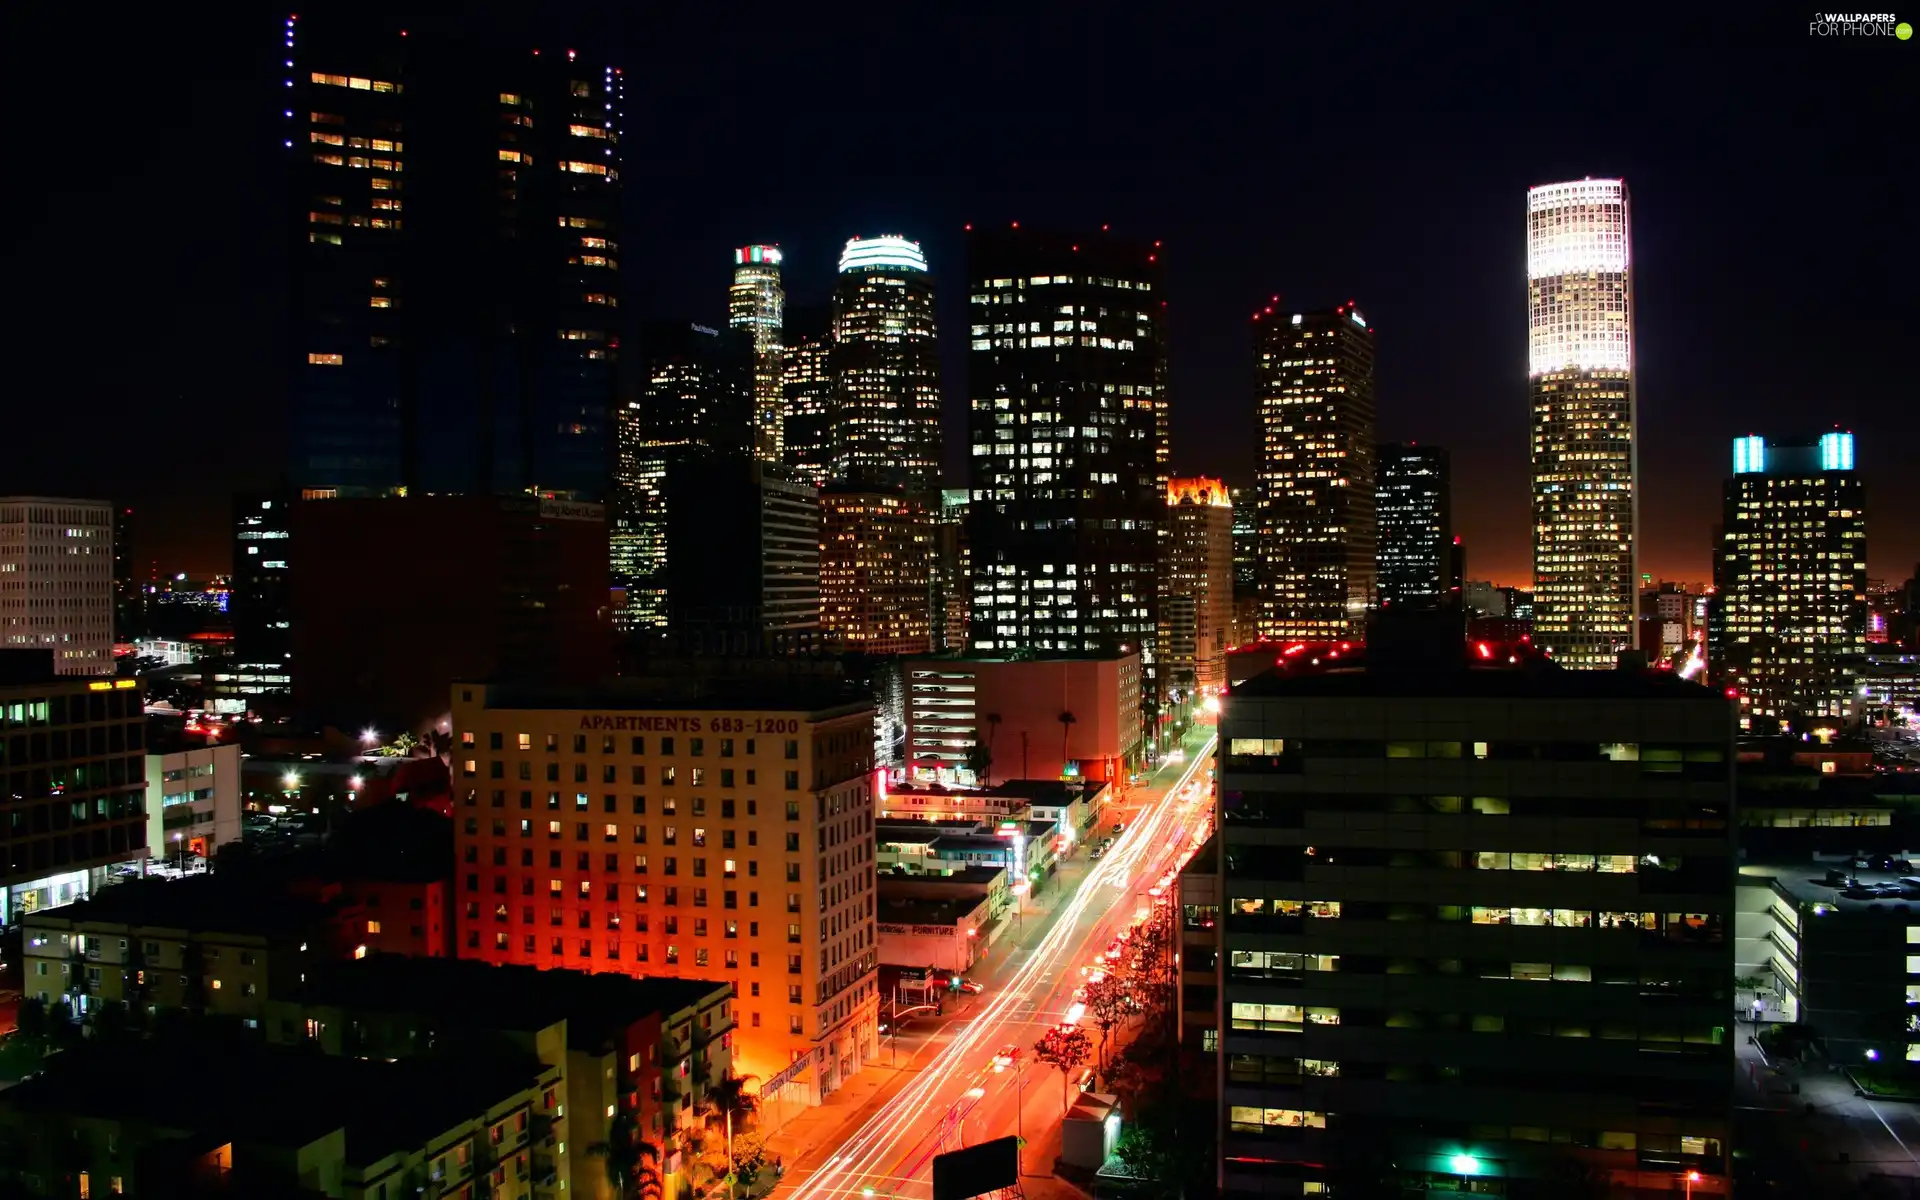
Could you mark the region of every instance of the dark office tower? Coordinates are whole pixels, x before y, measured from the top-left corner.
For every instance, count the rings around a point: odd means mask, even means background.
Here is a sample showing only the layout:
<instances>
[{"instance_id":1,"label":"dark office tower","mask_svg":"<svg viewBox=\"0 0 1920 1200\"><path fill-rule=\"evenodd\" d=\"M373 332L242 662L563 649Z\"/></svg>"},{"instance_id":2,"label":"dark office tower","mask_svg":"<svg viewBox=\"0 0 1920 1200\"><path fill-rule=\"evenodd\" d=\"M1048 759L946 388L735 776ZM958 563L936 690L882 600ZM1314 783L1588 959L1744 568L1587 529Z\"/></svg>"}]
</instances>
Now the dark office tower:
<instances>
[{"instance_id":1,"label":"dark office tower","mask_svg":"<svg viewBox=\"0 0 1920 1200\"><path fill-rule=\"evenodd\" d=\"M417 22L405 31L371 22L287 18L285 25L284 143L287 157L293 484L314 497L444 493L526 493L597 499L609 490L618 338L621 78L616 69L583 61L573 51L494 51Z\"/></svg>"},{"instance_id":2,"label":"dark office tower","mask_svg":"<svg viewBox=\"0 0 1920 1200\"><path fill-rule=\"evenodd\" d=\"M686 629L709 628L739 633L803 634L819 630L821 509L817 490L795 481L783 468L756 460L744 451L724 455L696 449L674 453L667 459L660 490L663 507L666 624Z\"/></svg>"},{"instance_id":3,"label":"dark office tower","mask_svg":"<svg viewBox=\"0 0 1920 1200\"><path fill-rule=\"evenodd\" d=\"M1258 575L1258 512L1257 493L1254 489L1237 487L1229 489L1233 517L1231 529L1233 555L1234 586L1238 590L1254 588Z\"/></svg>"},{"instance_id":4,"label":"dark office tower","mask_svg":"<svg viewBox=\"0 0 1920 1200\"><path fill-rule=\"evenodd\" d=\"M145 632L141 590L137 576L134 546L135 512L131 506L117 504L114 511L112 541L113 553L114 607L114 640L118 642L130 641Z\"/></svg>"},{"instance_id":5,"label":"dark office tower","mask_svg":"<svg viewBox=\"0 0 1920 1200\"><path fill-rule=\"evenodd\" d=\"M938 491L941 460L940 414L932 280L919 244L895 235L850 239L842 253L834 299L831 368L835 389L831 466L832 478L901 486L914 496L933 497Z\"/></svg>"},{"instance_id":6,"label":"dark office tower","mask_svg":"<svg viewBox=\"0 0 1920 1200\"><path fill-rule=\"evenodd\" d=\"M834 382L830 363L832 311L828 304L787 309L782 365L783 419L783 462L799 481L818 488L831 478Z\"/></svg>"},{"instance_id":7,"label":"dark office tower","mask_svg":"<svg viewBox=\"0 0 1920 1200\"><path fill-rule=\"evenodd\" d=\"M1529 387L1531 396L1536 638L1564 666L1593 669L1613 667L1619 651L1634 645L1637 604L1637 453L1633 369L1633 316L1628 189L1622 179L1588 179L1531 188L1528 194Z\"/></svg>"},{"instance_id":8,"label":"dark office tower","mask_svg":"<svg viewBox=\"0 0 1920 1200\"><path fill-rule=\"evenodd\" d=\"M1758 733L1778 733L1798 718L1845 717L1866 652L1867 602L1864 483L1855 467L1853 434L1833 431L1813 441L1774 442L1756 435L1734 439L1733 476L1725 483L1723 521L1714 574L1719 614L1710 660L1725 685L1739 693L1742 726Z\"/></svg>"},{"instance_id":9,"label":"dark office tower","mask_svg":"<svg viewBox=\"0 0 1920 1200\"><path fill-rule=\"evenodd\" d=\"M1310 651L1232 688L1220 714L1221 1092L1221 1195L1681 1196L1690 1171L1694 1198L1727 1197L1736 1037L1728 1009L1734 963L1733 708L1723 695L1663 671L1567 671L1522 646L1468 647L1450 614L1385 609L1361 649L1334 658ZM1398 619L1432 627L1410 638L1382 628Z\"/></svg>"},{"instance_id":10,"label":"dark office tower","mask_svg":"<svg viewBox=\"0 0 1920 1200\"><path fill-rule=\"evenodd\" d=\"M1444 448L1388 443L1377 447L1376 469L1377 567L1379 604L1382 608L1398 604L1433 606L1451 595L1456 586L1454 564L1456 545L1450 524L1450 459Z\"/></svg>"},{"instance_id":11,"label":"dark office tower","mask_svg":"<svg viewBox=\"0 0 1920 1200\"><path fill-rule=\"evenodd\" d=\"M1373 331L1352 303L1329 310L1290 314L1256 313L1257 378L1263 446L1259 474L1261 513L1261 635L1273 639L1357 639L1362 635L1367 613L1376 604L1375 351Z\"/></svg>"},{"instance_id":12,"label":"dark office tower","mask_svg":"<svg viewBox=\"0 0 1920 1200\"><path fill-rule=\"evenodd\" d=\"M208 685L211 699L276 717L285 715L291 704L293 635L290 593L293 507L290 493L282 489L239 493L233 498L233 531L230 612L234 634L232 662L215 668Z\"/></svg>"},{"instance_id":13,"label":"dark office tower","mask_svg":"<svg viewBox=\"0 0 1920 1200\"><path fill-rule=\"evenodd\" d=\"M968 242L970 463L971 646L983 652L1140 652L1147 675L1143 716L1151 723L1165 687L1156 670L1159 531L1167 510L1157 448L1161 408L1163 266L1153 245L1097 233L1079 236L1013 228L971 231Z\"/></svg>"},{"instance_id":14,"label":"dark office tower","mask_svg":"<svg viewBox=\"0 0 1920 1200\"><path fill-rule=\"evenodd\" d=\"M934 550L935 556L933 617L935 650L964 650L968 643L970 552L966 531L969 492L964 488L942 490L934 528Z\"/></svg>"}]
</instances>

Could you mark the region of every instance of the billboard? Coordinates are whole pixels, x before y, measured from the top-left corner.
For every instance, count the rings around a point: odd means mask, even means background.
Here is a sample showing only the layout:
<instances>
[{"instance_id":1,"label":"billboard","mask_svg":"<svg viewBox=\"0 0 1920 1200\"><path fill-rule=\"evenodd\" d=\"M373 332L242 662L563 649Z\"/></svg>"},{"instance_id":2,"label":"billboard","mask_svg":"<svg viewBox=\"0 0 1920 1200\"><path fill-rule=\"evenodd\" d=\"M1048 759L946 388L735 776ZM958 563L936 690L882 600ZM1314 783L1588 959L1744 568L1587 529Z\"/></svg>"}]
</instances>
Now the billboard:
<instances>
[{"instance_id":1,"label":"billboard","mask_svg":"<svg viewBox=\"0 0 1920 1200\"><path fill-rule=\"evenodd\" d=\"M933 1200L964 1200L987 1193L1017 1186L1019 1170L1017 1138L1009 1136L996 1139L954 1152L938 1155L933 1160Z\"/></svg>"}]
</instances>

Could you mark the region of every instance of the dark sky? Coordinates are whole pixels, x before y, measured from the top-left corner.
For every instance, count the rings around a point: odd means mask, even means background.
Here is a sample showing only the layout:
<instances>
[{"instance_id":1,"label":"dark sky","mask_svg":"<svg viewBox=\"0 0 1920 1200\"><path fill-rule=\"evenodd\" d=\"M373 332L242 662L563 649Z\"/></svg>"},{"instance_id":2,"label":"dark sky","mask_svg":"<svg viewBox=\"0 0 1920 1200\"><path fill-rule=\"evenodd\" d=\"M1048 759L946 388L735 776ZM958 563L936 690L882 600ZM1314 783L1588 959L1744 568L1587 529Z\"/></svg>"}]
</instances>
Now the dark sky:
<instances>
[{"instance_id":1,"label":"dark sky","mask_svg":"<svg viewBox=\"0 0 1920 1200\"><path fill-rule=\"evenodd\" d=\"M776 240L787 250L790 299L824 299L840 243L853 233L900 232L923 240L943 286L950 483L964 483L962 223L1094 224L1165 241L1175 468L1250 481L1256 448L1248 313L1273 293L1302 308L1356 300L1379 331L1379 436L1450 446L1470 576L1525 583L1528 573L1523 195L1531 183L1624 175L1633 197L1644 569L1663 577L1704 580L1730 437L1852 427L1869 481L1871 573L1904 580L1920 557L1920 454L1915 451L1916 109L1920 40L1810 38L1804 14L1713 16L1680 8L1641 18L1585 6L1562 16L1360 15L1363 5L1223 5L1230 18L1119 1L1100 4L788 6L779 14L741 5L529 5L477 17L512 40L605 55L627 67L628 311L718 321L734 244ZM7 436L0 443L0 491L113 496L142 509L139 555L169 571L224 567L228 492L277 474L286 405L279 368L277 9L235 17L228 6L11 5L0 19L0 62L15 102L0 219L0 273L11 299L0 333Z\"/></svg>"}]
</instances>

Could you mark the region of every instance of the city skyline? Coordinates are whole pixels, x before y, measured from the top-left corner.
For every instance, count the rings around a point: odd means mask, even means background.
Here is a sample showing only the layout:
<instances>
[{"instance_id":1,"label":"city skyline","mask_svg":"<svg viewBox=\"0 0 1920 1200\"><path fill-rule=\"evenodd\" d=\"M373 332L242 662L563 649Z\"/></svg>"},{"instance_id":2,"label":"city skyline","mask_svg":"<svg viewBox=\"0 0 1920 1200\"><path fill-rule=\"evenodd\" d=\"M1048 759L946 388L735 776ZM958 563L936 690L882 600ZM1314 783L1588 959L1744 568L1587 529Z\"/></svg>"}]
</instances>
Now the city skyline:
<instances>
[{"instance_id":1,"label":"city skyline","mask_svg":"<svg viewBox=\"0 0 1920 1200\"><path fill-rule=\"evenodd\" d=\"M1320 40L1324 52L1293 86L1320 108L1341 100L1335 78L1362 57L1404 70L1391 86L1348 100L1370 136L1332 154L1340 169L1313 173L1249 164L1239 141L1186 105L1162 118L1167 149L1140 151L1140 186L1116 194L1095 168L1110 139L1070 148L1037 190L1029 182L1062 148L1027 135L967 148L965 164L921 153L957 138L962 110L943 100L917 140L903 137L908 117L876 111L876 133L855 147L792 141L757 162L765 186L734 191L701 185L703 169L737 146L715 132L795 91L802 63L826 50L819 32L782 30L793 52L676 120L633 132L628 163L672 166L676 187L629 189L629 310L637 317L725 319L720 257L751 239L781 244L790 305L825 300L844 238L863 229L895 229L924 243L936 283L960 270L963 224L1007 219L1113 228L1167 241L1173 468L1252 481L1254 413L1245 308L1279 289L1288 304L1357 295L1383 329L1378 436L1448 446L1462 479L1456 520L1477 578L1528 583L1523 249L1513 231L1517 195L1547 180L1624 176L1635 189L1645 572L1705 580L1725 439L1761 429L1852 427L1877 512L1909 511L1920 498L1887 396L1896 390L1898 331L1912 304L1893 287L1915 249L1877 236L1905 207L1895 169L1869 128L1826 118L1871 109L1888 80L1871 58L1892 46L1805 42L1804 30L1674 28L1659 47L1623 46L1651 82L1625 104L1573 96L1535 104L1517 84L1457 82L1476 74L1450 65L1437 81L1416 22ZM236 181L264 187L277 170L279 108L242 111L233 99L277 84L272 25L140 17L98 35L102 70L163 54L191 79L193 99L160 127L128 127L123 170L10 198L6 265L44 298L8 328L16 363L69 384L85 402L33 405L0 468L20 490L123 499L141 510L139 565L207 572L227 565L226 493L272 480L284 447L286 402L272 370L275 269L268 264L279 211L235 211L218 236L151 240L125 268L124 354L100 355L67 313L108 261L81 233L132 202L185 216L191 167L170 149L181 132L234 147ZM499 24L517 45L577 34L597 58L628 64L628 114L669 106L711 65L698 54L665 62L642 28L590 9L565 30ZM1207 30L1170 29L1182 62L1168 81L1209 95L1207 110L1238 111L1250 97L1234 48ZM961 483L963 301L948 287L940 301L947 484ZM1523 57L1563 33L1547 18L1525 29L1477 21L1464 53L1482 67ZM1903 579L1920 553L1920 532L1883 525L1872 537L1872 576ZM1447 236L1387 239L1401 186L1423 186ZM123 431L80 473L33 450L74 439L102 418ZM24 51L82 35L73 15L23 15L22 77L45 71ZM1850 323L1845 353L1793 336L1837 303ZM195 479L161 461L201 442L209 419L226 432ZM1065 32L1043 21L1027 54L1052 53ZM1763 232L1789 223L1821 235L1772 245ZM1788 143L1805 159L1786 176L1769 166ZM1711 44L1712 68L1693 72L1692 49ZM1093 68L1074 56L1058 86ZM1285 200L1254 205L1241 197L1278 190Z\"/></svg>"}]
</instances>

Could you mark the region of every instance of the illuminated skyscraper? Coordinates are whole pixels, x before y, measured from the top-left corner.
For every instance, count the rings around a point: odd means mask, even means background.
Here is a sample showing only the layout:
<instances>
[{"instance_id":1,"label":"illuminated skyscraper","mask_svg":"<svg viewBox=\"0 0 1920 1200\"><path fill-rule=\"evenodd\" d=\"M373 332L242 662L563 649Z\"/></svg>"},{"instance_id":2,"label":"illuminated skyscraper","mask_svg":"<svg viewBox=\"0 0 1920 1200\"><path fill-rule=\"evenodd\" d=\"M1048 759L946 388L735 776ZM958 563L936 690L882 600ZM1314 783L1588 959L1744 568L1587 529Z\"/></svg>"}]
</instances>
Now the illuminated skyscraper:
<instances>
[{"instance_id":1,"label":"illuminated skyscraper","mask_svg":"<svg viewBox=\"0 0 1920 1200\"><path fill-rule=\"evenodd\" d=\"M1152 723L1165 688L1157 673L1159 532L1166 518L1166 492L1159 484L1163 362L1163 265L1155 245L1096 233L1077 236L1013 228L971 231L968 248L970 348L967 377L972 492L968 523L972 584L971 648L985 652L1142 654L1146 719Z\"/></svg>"},{"instance_id":2,"label":"illuminated skyscraper","mask_svg":"<svg viewBox=\"0 0 1920 1200\"><path fill-rule=\"evenodd\" d=\"M782 344L784 300L780 268L783 256L777 246L755 245L736 249L734 275L729 291L729 325L750 334L754 352L754 396L753 419L754 453L762 461L781 464L783 431Z\"/></svg>"},{"instance_id":3,"label":"illuminated skyscraper","mask_svg":"<svg viewBox=\"0 0 1920 1200\"><path fill-rule=\"evenodd\" d=\"M1375 423L1375 349L1372 330L1352 303L1331 310L1276 315L1270 310L1256 314L1257 376L1263 442L1260 469L1260 634L1271 639L1340 639L1361 637L1368 610L1375 605L1376 564Z\"/></svg>"},{"instance_id":4,"label":"illuminated skyscraper","mask_svg":"<svg viewBox=\"0 0 1920 1200\"><path fill-rule=\"evenodd\" d=\"M597 501L610 491L618 343L622 75L568 51L505 53L467 44L454 30L291 16L284 21L285 87L276 91L286 157L292 484L312 496L529 492Z\"/></svg>"},{"instance_id":5,"label":"illuminated skyscraper","mask_svg":"<svg viewBox=\"0 0 1920 1200\"><path fill-rule=\"evenodd\" d=\"M783 422L783 462L799 481L815 487L823 486L831 476L834 389L830 358L832 317L829 305L789 310L782 354Z\"/></svg>"},{"instance_id":6,"label":"illuminated skyscraper","mask_svg":"<svg viewBox=\"0 0 1920 1200\"><path fill-rule=\"evenodd\" d=\"M1225 483L1215 479L1199 477L1171 479L1167 492L1166 562L1161 576L1160 657L1169 687L1191 696L1215 693L1227 684L1225 665L1233 627L1233 511Z\"/></svg>"},{"instance_id":7,"label":"illuminated skyscraper","mask_svg":"<svg viewBox=\"0 0 1920 1200\"><path fill-rule=\"evenodd\" d=\"M841 255L834 299L833 340L830 359L835 388L831 467L832 478L901 486L915 496L932 496L938 491L941 454L934 297L926 260L918 244L896 235L850 239Z\"/></svg>"},{"instance_id":8,"label":"illuminated skyscraper","mask_svg":"<svg viewBox=\"0 0 1920 1200\"><path fill-rule=\"evenodd\" d=\"M1734 439L1733 475L1725 484L1723 521L1715 564L1715 600L1720 613L1710 660L1721 682L1739 693L1742 727L1763 733L1776 733L1796 717L1847 717L1866 650L1867 598L1864 483L1855 467L1853 434L1833 431L1812 442L1773 442L1757 435Z\"/></svg>"},{"instance_id":9,"label":"illuminated skyscraper","mask_svg":"<svg viewBox=\"0 0 1920 1200\"><path fill-rule=\"evenodd\" d=\"M1632 302L1629 198L1624 180L1587 180L1534 187L1528 194L1529 371L1531 400L1536 642L1566 668L1610 668L1619 651L1634 645L1637 604L1637 461L1632 342Z\"/></svg>"},{"instance_id":10,"label":"illuminated skyscraper","mask_svg":"<svg viewBox=\"0 0 1920 1200\"><path fill-rule=\"evenodd\" d=\"M854 485L836 485L820 495L819 588L820 628L829 649L870 654L926 654L931 647L933 610L931 601L936 565L932 513L920 500L905 495L901 489L876 490Z\"/></svg>"},{"instance_id":11,"label":"illuminated skyscraper","mask_svg":"<svg viewBox=\"0 0 1920 1200\"><path fill-rule=\"evenodd\" d=\"M1398 604L1433 605L1450 596L1457 585L1453 564L1456 548L1451 522L1449 454L1442 448L1412 444L1383 444L1378 447L1376 488L1378 593L1381 607Z\"/></svg>"}]
</instances>

